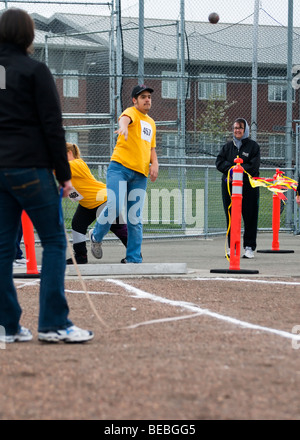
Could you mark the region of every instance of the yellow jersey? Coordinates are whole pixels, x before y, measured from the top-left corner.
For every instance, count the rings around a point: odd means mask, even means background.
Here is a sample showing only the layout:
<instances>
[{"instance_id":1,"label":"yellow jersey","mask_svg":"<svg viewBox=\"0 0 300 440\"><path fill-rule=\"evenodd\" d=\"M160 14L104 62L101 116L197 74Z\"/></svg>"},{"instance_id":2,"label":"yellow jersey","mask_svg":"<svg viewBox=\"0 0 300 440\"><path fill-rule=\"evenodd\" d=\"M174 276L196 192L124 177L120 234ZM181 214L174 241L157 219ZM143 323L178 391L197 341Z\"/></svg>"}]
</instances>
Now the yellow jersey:
<instances>
[{"instance_id":1,"label":"yellow jersey","mask_svg":"<svg viewBox=\"0 0 300 440\"><path fill-rule=\"evenodd\" d=\"M119 119L123 116L127 116L132 120L128 127L128 138L126 142L124 135L119 135L112 155L111 160L121 163L123 166L148 176L149 172L150 159L151 149L156 147L156 126L154 120L147 115L145 115L139 111L134 106L126 109L121 115Z\"/></svg>"},{"instance_id":2,"label":"yellow jersey","mask_svg":"<svg viewBox=\"0 0 300 440\"><path fill-rule=\"evenodd\" d=\"M102 182L98 181L92 174L87 164L81 159L76 159L69 161L71 172L71 181L73 188L69 195L69 198L77 202L85 208L92 209L99 206L104 203L107 199L107 194L106 185Z\"/></svg>"}]
</instances>

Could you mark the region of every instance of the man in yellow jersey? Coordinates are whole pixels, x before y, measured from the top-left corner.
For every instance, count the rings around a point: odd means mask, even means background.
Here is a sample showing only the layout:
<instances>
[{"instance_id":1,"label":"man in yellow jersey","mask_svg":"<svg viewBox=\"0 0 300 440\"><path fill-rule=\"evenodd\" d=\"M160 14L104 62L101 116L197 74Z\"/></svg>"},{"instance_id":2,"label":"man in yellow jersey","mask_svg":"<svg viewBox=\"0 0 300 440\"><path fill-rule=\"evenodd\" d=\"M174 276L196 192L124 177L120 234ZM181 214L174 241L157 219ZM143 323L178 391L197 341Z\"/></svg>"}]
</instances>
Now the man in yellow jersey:
<instances>
[{"instance_id":1,"label":"man in yellow jersey","mask_svg":"<svg viewBox=\"0 0 300 440\"><path fill-rule=\"evenodd\" d=\"M153 89L143 84L132 88L132 98L133 106L126 109L119 118L118 138L107 172L106 184L107 188L107 205L98 218L94 230L90 230L89 236L91 243L91 251L95 258L102 258L102 248L101 244L111 225L120 214L125 206L128 234L126 258L120 261L124 263L142 263L141 247L143 236L142 214L146 192L148 174L151 181L155 181L158 175L158 162L156 152L156 126L154 120L147 115L151 108L151 96Z\"/></svg>"}]
</instances>

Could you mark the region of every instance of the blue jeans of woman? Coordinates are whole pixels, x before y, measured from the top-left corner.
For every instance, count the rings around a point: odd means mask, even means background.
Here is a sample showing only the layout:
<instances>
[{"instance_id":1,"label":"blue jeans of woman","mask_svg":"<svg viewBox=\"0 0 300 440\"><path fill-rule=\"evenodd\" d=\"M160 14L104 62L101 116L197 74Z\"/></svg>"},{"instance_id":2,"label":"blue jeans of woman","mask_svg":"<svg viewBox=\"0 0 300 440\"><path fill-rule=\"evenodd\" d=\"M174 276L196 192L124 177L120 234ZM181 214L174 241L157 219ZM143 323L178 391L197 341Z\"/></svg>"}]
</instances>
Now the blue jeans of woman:
<instances>
[{"instance_id":1,"label":"blue jeans of woman","mask_svg":"<svg viewBox=\"0 0 300 440\"><path fill-rule=\"evenodd\" d=\"M109 232L111 225L117 217L120 217L123 209L125 207L128 233L128 237L126 255L127 262L132 263L142 263L141 247L143 238L143 230L142 213L145 199L147 184L147 176L127 168L115 161L111 161L108 168L106 177L107 195L107 205L98 218L93 232L93 236L97 242L102 242L105 235Z\"/></svg>"},{"instance_id":2,"label":"blue jeans of woman","mask_svg":"<svg viewBox=\"0 0 300 440\"><path fill-rule=\"evenodd\" d=\"M0 325L4 327L7 335L15 334L19 329L22 310L19 303L13 280L13 261L15 257L16 243L21 216L23 209L28 214L39 236L43 249L40 285L38 331L54 330L69 327L72 323L68 318L69 308L65 297L64 286L66 242L63 222L60 209L60 201L56 183L52 171L44 168L28 168L8 169L0 168L0 228Z\"/></svg>"}]
</instances>

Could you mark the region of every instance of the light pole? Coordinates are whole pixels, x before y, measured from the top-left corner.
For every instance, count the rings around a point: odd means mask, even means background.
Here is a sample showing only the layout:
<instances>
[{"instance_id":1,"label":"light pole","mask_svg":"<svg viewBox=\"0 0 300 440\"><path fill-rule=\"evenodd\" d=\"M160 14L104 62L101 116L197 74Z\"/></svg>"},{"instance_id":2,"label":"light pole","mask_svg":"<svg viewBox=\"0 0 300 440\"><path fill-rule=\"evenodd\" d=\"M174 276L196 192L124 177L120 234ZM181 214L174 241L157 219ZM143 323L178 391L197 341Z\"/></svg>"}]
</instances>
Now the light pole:
<instances>
[{"instance_id":1,"label":"light pole","mask_svg":"<svg viewBox=\"0 0 300 440\"><path fill-rule=\"evenodd\" d=\"M293 100L292 77L293 49L293 0L289 0L288 5L288 38L287 61L287 95L286 118L286 161L287 175L291 178L292 158L292 112ZM289 228L292 224L292 200L289 196L287 201L286 220L286 224Z\"/></svg>"},{"instance_id":2,"label":"light pole","mask_svg":"<svg viewBox=\"0 0 300 440\"><path fill-rule=\"evenodd\" d=\"M255 0L254 18L253 29L253 46L252 69L252 94L251 127L251 137L255 142L257 138L257 84L258 66L257 62L258 42L259 18L259 0Z\"/></svg>"},{"instance_id":3,"label":"light pole","mask_svg":"<svg viewBox=\"0 0 300 440\"><path fill-rule=\"evenodd\" d=\"M139 48L138 69L138 78L139 84L143 84L144 82L144 0L139 0Z\"/></svg>"}]
</instances>

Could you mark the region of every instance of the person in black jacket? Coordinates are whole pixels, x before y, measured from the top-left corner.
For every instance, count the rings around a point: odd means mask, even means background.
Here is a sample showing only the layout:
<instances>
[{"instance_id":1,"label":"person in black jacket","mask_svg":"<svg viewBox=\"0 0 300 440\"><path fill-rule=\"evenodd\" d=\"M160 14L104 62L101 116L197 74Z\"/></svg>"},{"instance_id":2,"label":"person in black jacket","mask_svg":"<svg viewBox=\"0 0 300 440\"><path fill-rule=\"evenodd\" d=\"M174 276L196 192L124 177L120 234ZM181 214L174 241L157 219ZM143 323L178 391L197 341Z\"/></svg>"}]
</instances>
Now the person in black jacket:
<instances>
[{"instance_id":1,"label":"person in black jacket","mask_svg":"<svg viewBox=\"0 0 300 440\"><path fill-rule=\"evenodd\" d=\"M47 66L29 57L28 52L34 39L34 21L24 10L11 8L6 10L0 17L0 64L5 70L5 88L0 90L0 281L0 323L1 329L0 340L8 343L18 341L28 341L32 339L31 331L20 325L21 311L13 281L13 262L15 257L17 236L23 209L27 212L40 238L43 250L39 303L38 339L43 341L54 342L83 342L93 338L93 332L75 327L68 317L69 310L65 295L64 284L66 241L64 226L61 214L60 195L67 197L72 187L70 169L67 157L62 117L58 93L52 76ZM55 181L54 170L59 186Z\"/></svg>"},{"instance_id":2,"label":"person in black jacket","mask_svg":"<svg viewBox=\"0 0 300 440\"><path fill-rule=\"evenodd\" d=\"M298 184L296 192L296 202L300 207L300 178L298 181Z\"/></svg>"},{"instance_id":3,"label":"person in black jacket","mask_svg":"<svg viewBox=\"0 0 300 440\"><path fill-rule=\"evenodd\" d=\"M233 140L225 144L221 149L216 160L216 167L222 174L222 196L228 229L229 221L228 208L231 202L231 198L228 192L227 181L228 170L235 165L234 159L238 156L243 159L242 168L253 177L259 177L260 157L260 148L258 144L249 138L249 127L247 121L242 118L237 118L233 125ZM244 258L253 258L256 247L259 203L259 188L254 188L250 185L248 177L246 173L243 174L243 187L242 214L244 225L243 243L244 249ZM230 248L230 230L228 236L228 243ZM232 195L232 188L230 183L230 192Z\"/></svg>"}]
</instances>

